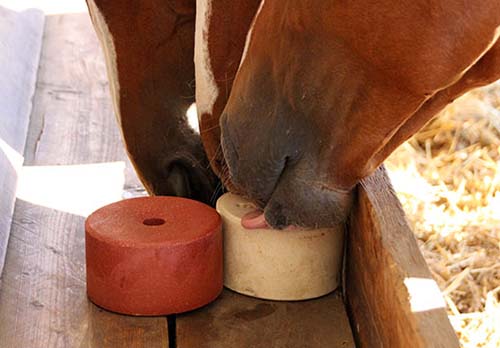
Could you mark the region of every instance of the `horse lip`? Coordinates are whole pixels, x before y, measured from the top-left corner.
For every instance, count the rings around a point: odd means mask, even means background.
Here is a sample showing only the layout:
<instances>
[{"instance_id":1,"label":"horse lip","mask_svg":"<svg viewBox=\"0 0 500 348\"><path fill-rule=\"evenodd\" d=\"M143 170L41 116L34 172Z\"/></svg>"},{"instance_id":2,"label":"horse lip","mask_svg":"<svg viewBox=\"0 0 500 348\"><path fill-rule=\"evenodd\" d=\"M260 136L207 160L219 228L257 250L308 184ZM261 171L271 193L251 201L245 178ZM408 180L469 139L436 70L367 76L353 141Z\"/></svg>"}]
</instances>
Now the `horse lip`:
<instances>
[{"instance_id":1,"label":"horse lip","mask_svg":"<svg viewBox=\"0 0 500 348\"><path fill-rule=\"evenodd\" d=\"M270 228L270 227L265 218L265 215L263 211L259 209L258 209L251 211L243 216L241 219L241 225L246 229L266 229Z\"/></svg>"},{"instance_id":2,"label":"horse lip","mask_svg":"<svg viewBox=\"0 0 500 348\"><path fill-rule=\"evenodd\" d=\"M242 217L241 221L241 225L246 229L252 230L257 229L274 229L266 220L264 211L257 209L246 214ZM293 231L304 228L294 225L289 225L281 230L288 231Z\"/></svg>"}]
</instances>

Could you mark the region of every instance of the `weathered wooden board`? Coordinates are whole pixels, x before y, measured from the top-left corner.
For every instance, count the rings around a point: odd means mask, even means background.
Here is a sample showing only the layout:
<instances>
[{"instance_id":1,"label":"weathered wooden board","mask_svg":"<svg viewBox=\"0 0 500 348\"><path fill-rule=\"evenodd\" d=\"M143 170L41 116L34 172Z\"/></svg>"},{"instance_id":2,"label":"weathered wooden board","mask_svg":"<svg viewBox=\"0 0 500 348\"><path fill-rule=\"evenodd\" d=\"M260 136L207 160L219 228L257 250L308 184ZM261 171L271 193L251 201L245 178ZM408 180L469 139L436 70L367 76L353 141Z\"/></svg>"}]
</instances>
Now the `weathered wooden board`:
<instances>
[{"instance_id":1,"label":"weathered wooden board","mask_svg":"<svg viewBox=\"0 0 500 348\"><path fill-rule=\"evenodd\" d=\"M362 181L358 193L357 203L351 215L348 237L346 265L346 286L347 300L354 332L359 347L398 347L427 348L438 347L447 348L460 347L457 338L447 317L441 295L420 252L414 236L406 221L404 213L394 193L383 166L372 176Z\"/></svg>"},{"instance_id":2,"label":"weathered wooden board","mask_svg":"<svg viewBox=\"0 0 500 348\"><path fill-rule=\"evenodd\" d=\"M137 186L136 179L124 179L125 155L112 109L102 55L87 13L48 16L32 117L25 153L26 161L20 179L20 197L17 201L0 293L0 345L7 348L34 347L166 347L168 343L167 318L136 318L117 315L99 309L87 301L85 288L84 217L91 205L87 200L93 197L119 199L123 191L123 184L132 189ZM105 202L97 200L98 205Z\"/></svg>"},{"instance_id":3,"label":"weathered wooden board","mask_svg":"<svg viewBox=\"0 0 500 348\"><path fill-rule=\"evenodd\" d=\"M44 21L43 12L36 10L23 11L19 13L0 6L0 191L1 195L0 204L0 274L2 272L13 213L18 173L23 163L23 154L34 92L40 54Z\"/></svg>"},{"instance_id":4,"label":"weathered wooden board","mask_svg":"<svg viewBox=\"0 0 500 348\"><path fill-rule=\"evenodd\" d=\"M167 327L167 318L133 317L110 313L90 303L89 304L89 327L82 341L82 347L95 348L119 348L123 347L144 348L154 347L161 348L168 348L169 346Z\"/></svg>"},{"instance_id":5,"label":"weathered wooden board","mask_svg":"<svg viewBox=\"0 0 500 348\"><path fill-rule=\"evenodd\" d=\"M354 344L343 302L338 292L314 300L295 302L281 302L260 300L238 294L226 289L216 302L200 310L177 316L177 348L227 348L241 347L264 348L317 348L327 347L336 348L352 348Z\"/></svg>"}]
</instances>

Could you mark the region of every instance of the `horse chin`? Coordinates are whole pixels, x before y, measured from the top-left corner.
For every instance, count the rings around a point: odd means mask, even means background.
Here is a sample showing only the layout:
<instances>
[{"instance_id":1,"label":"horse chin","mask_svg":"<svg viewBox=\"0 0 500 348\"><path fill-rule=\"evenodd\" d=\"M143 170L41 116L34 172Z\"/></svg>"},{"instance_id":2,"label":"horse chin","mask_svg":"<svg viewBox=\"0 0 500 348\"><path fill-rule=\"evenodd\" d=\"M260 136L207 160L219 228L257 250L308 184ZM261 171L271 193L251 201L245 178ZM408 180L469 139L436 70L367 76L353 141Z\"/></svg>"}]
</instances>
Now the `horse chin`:
<instances>
[{"instance_id":1,"label":"horse chin","mask_svg":"<svg viewBox=\"0 0 500 348\"><path fill-rule=\"evenodd\" d=\"M242 226L248 229L258 229L269 228L285 230L292 230L297 228L306 229L324 228L335 227L346 222L353 202L354 190L344 190L330 189L295 176L288 172L277 184L269 200L262 204L256 204L257 208L244 216L241 221ZM244 196L254 202L250 196Z\"/></svg>"},{"instance_id":2,"label":"horse chin","mask_svg":"<svg viewBox=\"0 0 500 348\"><path fill-rule=\"evenodd\" d=\"M346 222L348 216L353 202L353 191L340 192L334 191L318 190L312 187L304 187L294 191L287 190L281 191L278 189L275 193L264 209L265 221L274 228L285 229L290 226L313 229L335 227Z\"/></svg>"}]
</instances>

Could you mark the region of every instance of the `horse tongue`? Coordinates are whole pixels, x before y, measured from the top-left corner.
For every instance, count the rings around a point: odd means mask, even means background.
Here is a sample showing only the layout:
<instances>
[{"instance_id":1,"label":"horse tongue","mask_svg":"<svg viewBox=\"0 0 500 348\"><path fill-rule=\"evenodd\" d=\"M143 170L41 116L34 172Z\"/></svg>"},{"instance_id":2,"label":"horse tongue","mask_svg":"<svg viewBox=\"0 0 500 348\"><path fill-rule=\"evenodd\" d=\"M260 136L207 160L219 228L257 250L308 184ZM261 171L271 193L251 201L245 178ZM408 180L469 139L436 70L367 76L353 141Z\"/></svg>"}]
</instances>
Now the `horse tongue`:
<instances>
[{"instance_id":1,"label":"horse tongue","mask_svg":"<svg viewBox=\"0 0 500 348\"><path fill-rule=\"evenodd\" d=\"M252 229L269 228L269 226L266 221L265 218L263 211L259 210L255 210L248 213L243 216L241 220L241 224L244 228L248 229Z\"/></svg>"}]
</instances>

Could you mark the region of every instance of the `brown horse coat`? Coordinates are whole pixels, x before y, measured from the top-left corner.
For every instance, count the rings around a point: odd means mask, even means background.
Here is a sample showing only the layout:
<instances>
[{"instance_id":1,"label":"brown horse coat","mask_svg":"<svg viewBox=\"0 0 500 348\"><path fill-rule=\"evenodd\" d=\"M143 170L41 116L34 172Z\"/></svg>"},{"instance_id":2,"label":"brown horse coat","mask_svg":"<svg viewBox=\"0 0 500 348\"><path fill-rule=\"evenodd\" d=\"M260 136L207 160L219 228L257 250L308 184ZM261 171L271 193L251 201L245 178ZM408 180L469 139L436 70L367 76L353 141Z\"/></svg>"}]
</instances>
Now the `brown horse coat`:
<instances>
[{"instance_id":1,"label":"brown horse coat","mask_svg":"<svg viewBox=\"0 0 500 348\"><path fill-rule=\"evenodd\" d=\"M213 169L230 188L246 195L261 205L265 215L259 219L277 228L289 225L326 226L345 218L351 201L351 190L360 179L372 173L395 148L419 129L451 101L472 88L490 83L500 78L500 1L467 2L463 0L341 1L300 0L286 1L230 1L218 0L174 1L141 0L129 5L101 0L88 0L92 18L106 50L113 94L128 150L144 183L151 193L188 195L208 201L216 182L207 167L196 136L189 129L181 115L193 100L192 80L196 75L196 94L203 144Z\"/></svg>"}]
</instances>

